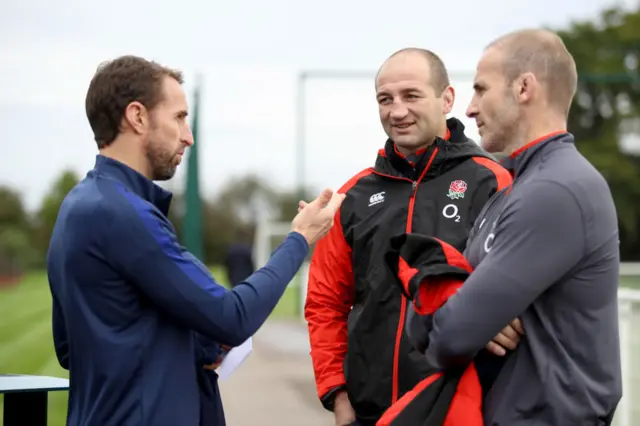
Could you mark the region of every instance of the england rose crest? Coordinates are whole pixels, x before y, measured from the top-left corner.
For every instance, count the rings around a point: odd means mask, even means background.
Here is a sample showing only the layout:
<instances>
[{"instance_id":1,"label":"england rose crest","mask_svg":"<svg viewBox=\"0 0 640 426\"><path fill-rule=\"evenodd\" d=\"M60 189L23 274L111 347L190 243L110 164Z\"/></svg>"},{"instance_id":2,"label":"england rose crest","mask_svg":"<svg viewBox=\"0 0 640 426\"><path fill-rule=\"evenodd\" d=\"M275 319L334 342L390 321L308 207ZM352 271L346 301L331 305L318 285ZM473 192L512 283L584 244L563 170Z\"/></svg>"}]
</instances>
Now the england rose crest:
<instances>
[{"instance_id":1,"label":"england rose crest","mask_svg":"<svg viewBox=\"0 0 640 426\"><path fill-rule=\"evenodd\" d=\"M465 181L461 180L456 180L451 182L447 196L452 200L456 199L460 199L464 198L464 195L467 189L467 185Z\"/></svg>"}]
</instances>

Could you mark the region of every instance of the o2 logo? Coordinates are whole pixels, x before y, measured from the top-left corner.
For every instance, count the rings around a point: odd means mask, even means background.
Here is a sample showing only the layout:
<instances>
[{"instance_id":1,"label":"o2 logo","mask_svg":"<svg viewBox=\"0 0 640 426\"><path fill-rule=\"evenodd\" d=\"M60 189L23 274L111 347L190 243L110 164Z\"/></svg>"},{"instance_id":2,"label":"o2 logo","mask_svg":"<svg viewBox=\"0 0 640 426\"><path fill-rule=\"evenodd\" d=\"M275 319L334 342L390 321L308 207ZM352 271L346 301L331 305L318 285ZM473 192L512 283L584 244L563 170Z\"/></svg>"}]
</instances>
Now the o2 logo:
<instances>
[{"instance_id":1,"label":"o2 logo","mask_svg":"<svg viewBox=\"0 0 640 426\"><path fill-rule=\"evenodd\" d=\"M458 207L454 204L448 204L443 208L442 213L445 218L450 219L454 219L455 222L460 222L460 218L459 211Z\"/></svg>"}]
</instances>

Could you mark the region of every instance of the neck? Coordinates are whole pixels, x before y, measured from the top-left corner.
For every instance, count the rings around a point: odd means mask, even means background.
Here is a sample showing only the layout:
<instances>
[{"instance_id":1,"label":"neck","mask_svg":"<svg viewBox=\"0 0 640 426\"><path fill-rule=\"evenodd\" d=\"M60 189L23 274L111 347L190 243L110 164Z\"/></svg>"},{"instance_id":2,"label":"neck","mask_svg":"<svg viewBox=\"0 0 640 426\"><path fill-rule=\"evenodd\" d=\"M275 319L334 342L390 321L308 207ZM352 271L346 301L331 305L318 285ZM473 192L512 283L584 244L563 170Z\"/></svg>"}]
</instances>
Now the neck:
<instances>
[{"instance_id":1,"label":"neck","mask_svg":"<svg viewBox=\"0 0 640 426\"><path fill-rule=\"evenodd\" d=\"M128 140L119 141L124 138L122 136L117 138L110 145L99 150L99 154L122 163L146 177L151 179L150 173L147 160L143 156L133 152L133 148L138 145L136 141Z\"/></svg>"},{"instance_id":2,"label":"neck","mask_svg":"<svg viewBox=\"0 0 640 426\"><path fill-rule=\"evenodd\" d=\"M401 146L397 144L395 144L398 151L399 152L405 156L408 156L416 154L419 151L426 148L432 144L433 142L432 143L418 146L416 147L406 148Z\"/></svg>"},{"instance_id":3,"label":"neck","mask_svg":"<svg viewBox=\"0 0 640 426\"><path fill-rule=\"evenodd\" d=\"M521 133L514 138L514 142L506 154L510 155L514 152L532 142L545 137L550 134L560 131L567 131L567 123L565 118L554 116L546 116L548 117L539 118L532 120L523 120L524 124L520 127Z\"/></svg>"}]
</instances>

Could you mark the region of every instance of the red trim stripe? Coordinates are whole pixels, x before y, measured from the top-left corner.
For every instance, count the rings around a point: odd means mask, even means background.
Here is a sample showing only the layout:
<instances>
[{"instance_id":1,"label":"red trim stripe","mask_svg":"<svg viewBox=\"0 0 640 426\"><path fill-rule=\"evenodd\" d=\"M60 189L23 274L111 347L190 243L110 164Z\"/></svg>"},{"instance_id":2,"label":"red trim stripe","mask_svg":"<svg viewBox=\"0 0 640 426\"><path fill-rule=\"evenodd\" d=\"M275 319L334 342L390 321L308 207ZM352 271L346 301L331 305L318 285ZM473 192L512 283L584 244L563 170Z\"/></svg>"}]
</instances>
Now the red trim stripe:
<instances>
[{"instance_id":1,"label":"red trim stripe","mask_svg":"<svg viewBox=\"0 0 640 426\"><path fill-rule=\"evenodd\" d=\"M538 138L526 144L514 152L510 155L511 159L516 157L528 149L550 138L568 132L565 130L561 130L553 132Z\"/></svg>"}]
</instances>

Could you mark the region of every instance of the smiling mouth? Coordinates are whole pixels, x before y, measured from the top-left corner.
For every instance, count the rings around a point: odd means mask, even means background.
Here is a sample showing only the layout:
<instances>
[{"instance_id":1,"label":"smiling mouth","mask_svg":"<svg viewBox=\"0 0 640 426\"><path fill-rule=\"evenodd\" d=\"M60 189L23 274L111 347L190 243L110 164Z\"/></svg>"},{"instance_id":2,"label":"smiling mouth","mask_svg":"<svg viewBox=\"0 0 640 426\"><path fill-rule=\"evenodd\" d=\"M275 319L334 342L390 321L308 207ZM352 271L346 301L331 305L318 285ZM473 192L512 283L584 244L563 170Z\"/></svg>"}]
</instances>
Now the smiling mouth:
<instances>
[{"instance_id":1,"label":"smiling mouth","mask_svg":"<svg viewBox=\"0 0 640 426\"><path fill-rule=\"evenodd\" d=\"M396 124L392 126L395 128L402 129L406 129L413 125L415 123L405 123L401 124Z\"/></svg>"}]
</instances>

